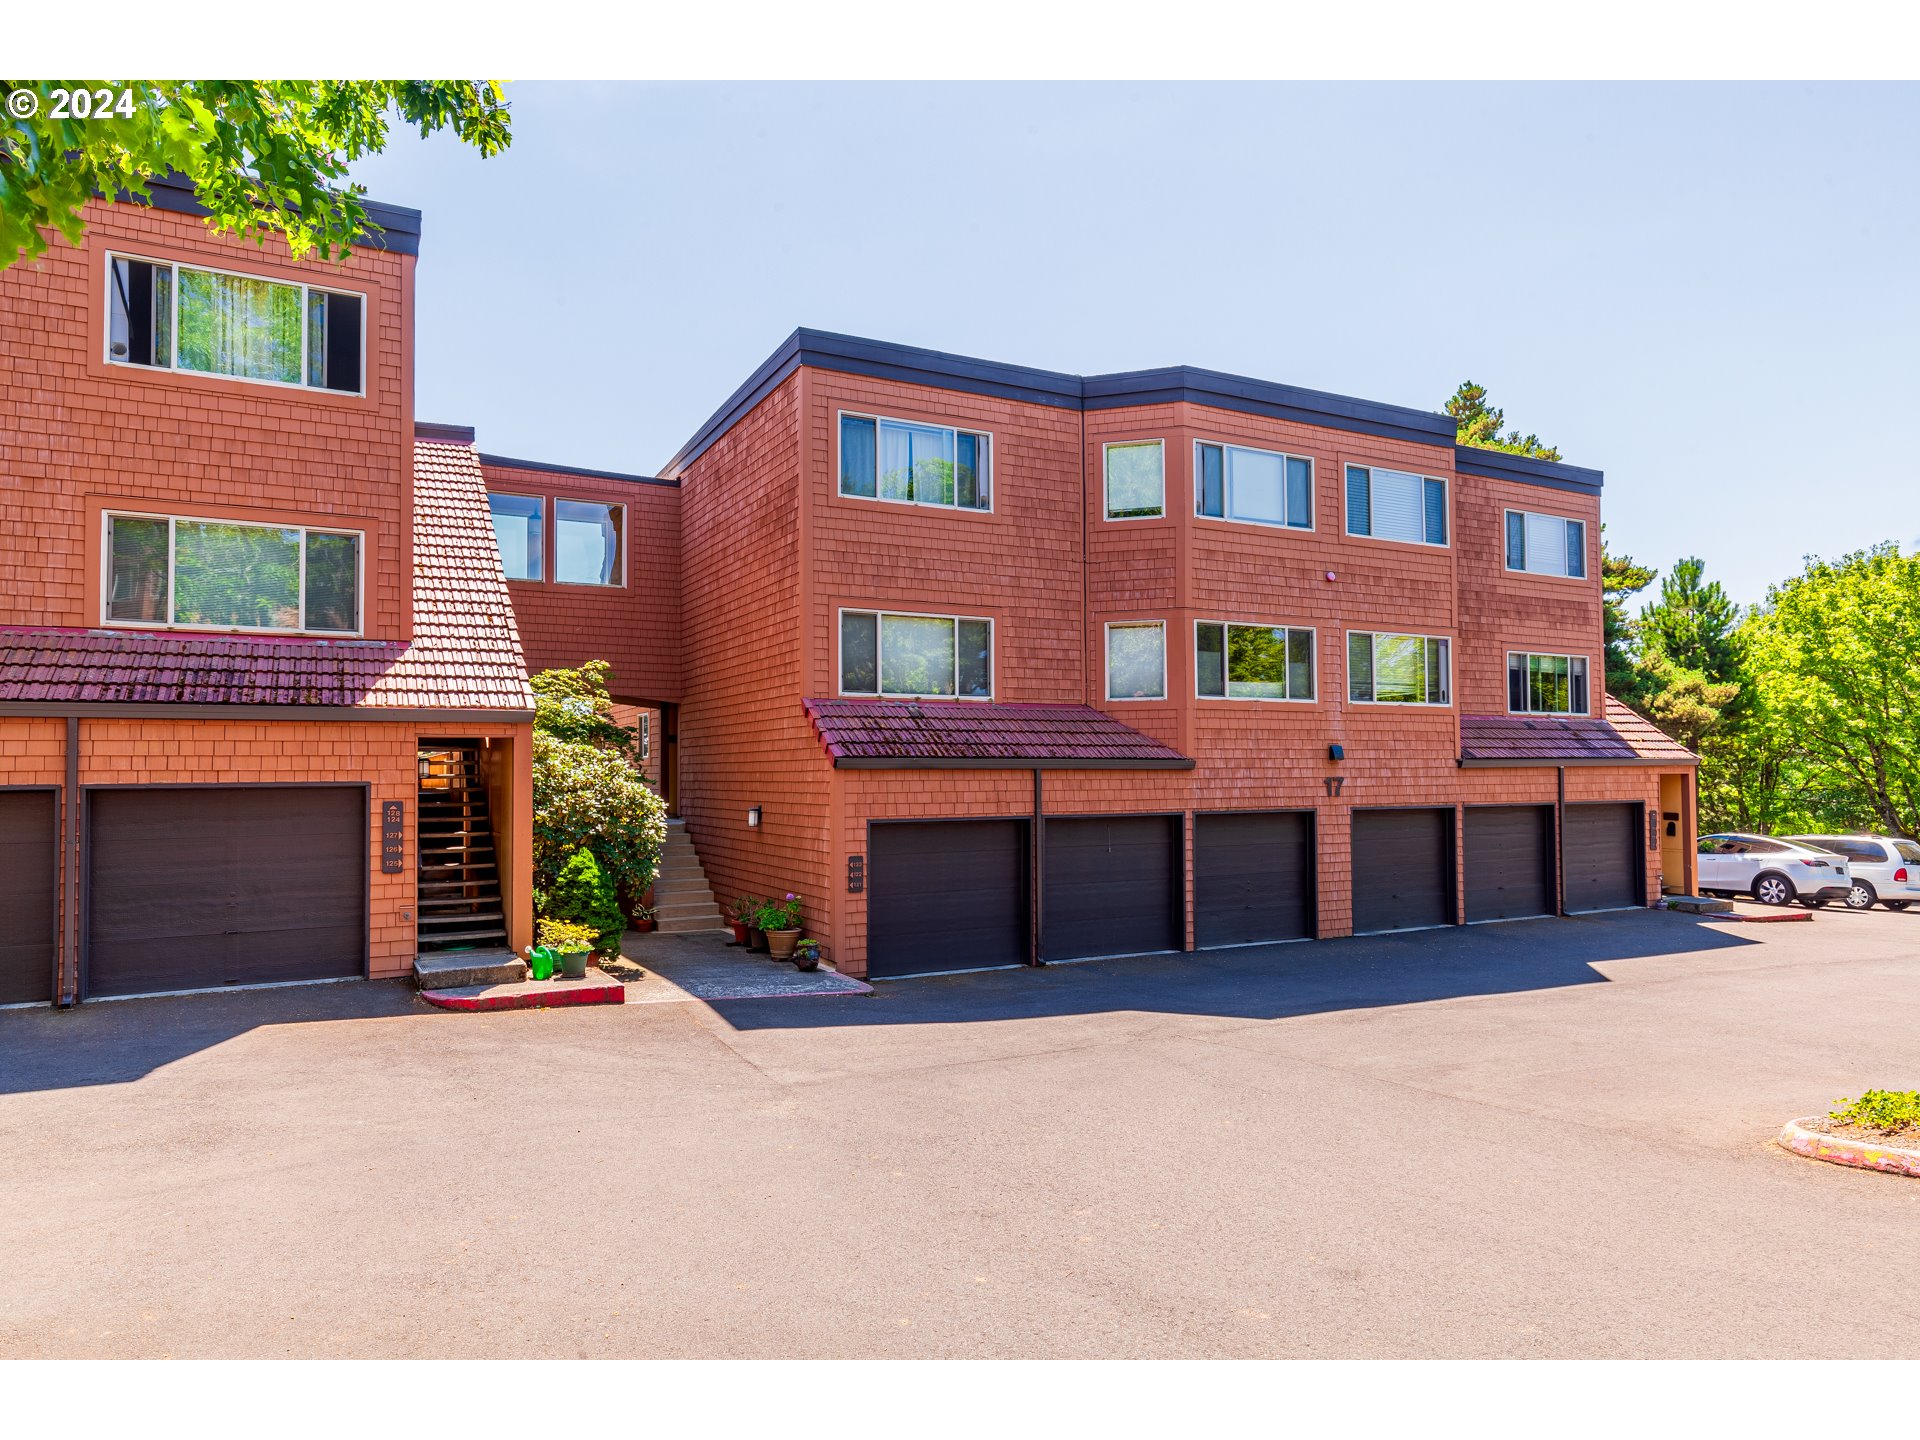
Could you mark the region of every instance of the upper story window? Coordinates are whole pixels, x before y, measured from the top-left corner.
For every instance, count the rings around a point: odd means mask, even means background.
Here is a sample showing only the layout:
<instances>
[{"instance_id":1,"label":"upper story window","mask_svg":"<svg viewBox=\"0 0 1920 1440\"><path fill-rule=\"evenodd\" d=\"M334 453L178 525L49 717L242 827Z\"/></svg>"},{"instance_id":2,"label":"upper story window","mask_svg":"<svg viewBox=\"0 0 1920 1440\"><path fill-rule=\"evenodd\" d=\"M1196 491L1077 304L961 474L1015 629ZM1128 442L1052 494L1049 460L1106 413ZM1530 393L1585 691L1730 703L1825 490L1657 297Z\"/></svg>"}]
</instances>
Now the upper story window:
<instances>
[{"instance_id":1,"label":"upper story window","mask_svg":"<svg viewBox=\"0 0 1920 1440\"><path fill-rule=\"evenodd\" d=\"M1585 522L1557 516L1507 510L1505 514L1506 542L1506 569L1583 579L1586 574Z\"/></svg>"},{"instance_id":2,"label":"upper story window","mask_svg":"<svg viewBox=\"0 0 1920 1440\"><path fill-rule=\"evenodd\" d=\"M624 505L560 498L554 500L555 540L554 580L567 585L624 586Z\"/></svg>"},{"instance_id":3,"label":"upper story window","mask_svg":"<svg viewBox=\"0 0 1920 1440\"><path fill-rule=\"evenodd\" d=\"M840 417L840 494L848 496L977 510L991 510L991 438L988 434L899 420L842 413Z\"/></svg>"},{"instance_id":4,"label":"upper story window","mask_svg":"<svg viewBox=\"0 0 1920 1440\"><path fill-rule=\"evenodd\" d=\"M636 738L638 757L643 761L651 758L651 712L642 710L637 718Z\"/></svg>"},{"instance_id":5,"label":"upper story window","mask_svg":"<svg viewBox=\"0 0 1920 1440\"><path fill-rule=\"evenodd\" d=\"M1509 708L1511 712L1569 715L1588 715L1588 662L1585 657L1508 652Z\"/></svg>"},{"instance_id":6,"label":"upper story window","mask_svg":"<svg viewBox=\"0 0 1920 1440\"><path fill-rule=\"evenodd\" d=\"M363 295L203 268L114 255L108 266L108 360L112 362L356 394L363 393Z\"/></svg>"},{"instance_id":7,"label":"upper story window","mask_svg":"<svg viewBox=\"0 0 1920 1440\"><path fill-rule=\"evenodd\" d=\"M1448 544L1447 487L1444 480L1375 467L1351 465L1346 467L1346 530L1348 534L1437 546Z\"/></svg>"},{"instance_id":8,"label":"upper story window","mask_svg":"<svg viewBox=\"0 0 1920 1440\"><path fill-rule=\"evenodd\" d=\"M107 570L103 620L112 624L356 635L360 629L362 533L165 516L110 514L105 517Z\"/></svg>"},{"instance_id":9,"label":"upper story window","mask_svg":"<svg viewBox=\"0 0 1920 1440\"><path fill-rule=\"evenodd\" d=\"M1201 442L1196 445L1196 513L1202 516L1305 529L1313 529L1313 471L1311 459L1239 446Z\"/></svg>"},{"instance_id":10,"label":"upper story window","mask_svg":"<svg viewBox=\"0 0 1920 1440\"><path fill-rule=\"evenodd\" d=\"M1164 447L1160 439L1142 442L1109 443L1104 448L1104 477L1105 515L1108 520L1159 517L1165 514Z\"/></svg>"},{"instance_id":11,"label":"upper story window","mask_svg":"<svg viewBox=\"0 0 1920 1440\"><path fill-rule=\"evenodd\" d=\"M1196 691L1203 698L1310 701L1314 699L1314 631L1309 628L1281 627L1202 621L1196 625Z\"/></svg>"},{"instance_id":12,"label":"upper story window","mask_svg":"<svg viewBox=\"0 0 1920 1440\"><path fill-rule=\"evenodd\" d=\"M490 492L488 498L505 577L510 580L540 581L544 574L544 500L539 497Z\"/></svg>"},{"instance_id":13,"label":"upper story window","mask_svg":"<svg viewBox=\"0 0 1920 1440\"><path fill-rule=\"evenodd\" d=\"M1448 638L1373 632L1350 632L1348 663L1349 694L1352 701L1360 703L1428 705L1450 705L1450 642Z\"/></svg>"},{"instance_id":14,"label":"upper story window","mask_svg":"<svg viewBox=\"0 0 1920 1440\"><path fill-rule=\"evenodd\" d=\"M1106 626L1107 696L1109 700L1164 699L1167 693L1165 627L1164 621L1112 623Z\"/></svg>"},{"instance_id":15,"label":"upper story window","mask_svg":"<svg viewBox=\"0 0 1920 1440\"><path fill-rule=\"evenodd\" d=\"M841 690L843 694L934 698L951 697L991 699L993 692L992 640L993 621L984 618L845 610L841 612Z\"/></svg>"}]
</instances>

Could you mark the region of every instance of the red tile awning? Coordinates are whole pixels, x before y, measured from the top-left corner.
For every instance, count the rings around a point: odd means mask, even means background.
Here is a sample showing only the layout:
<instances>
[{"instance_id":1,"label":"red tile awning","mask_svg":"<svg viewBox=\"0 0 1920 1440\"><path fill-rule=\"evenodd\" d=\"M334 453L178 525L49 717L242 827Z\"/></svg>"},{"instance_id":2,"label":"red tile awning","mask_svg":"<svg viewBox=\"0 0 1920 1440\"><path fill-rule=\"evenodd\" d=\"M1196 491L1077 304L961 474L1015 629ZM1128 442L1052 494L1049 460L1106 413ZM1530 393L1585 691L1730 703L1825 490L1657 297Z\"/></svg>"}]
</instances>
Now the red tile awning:
<instances>
[{"instance_id":1,"label":"red tile awning","mask_svg":"<svg viewBox=\"0 0 1920 1440\"><path fill-rule=\"evenodd\" d=\"M1461 765L1466 766L1697 764L1697 757L1611 695L1605 697L1604 717L1553 718L1506 715L1461 715Z\"/></svg>"},{"instance_id":2,"label":"red tile awning","mask_svg":"<svg viewBox=\"0 0 1920 1440\"><path fill-rule=\"evenodd\" d=\"M803 704L836 768L1191 769L1195 761L1099 710L1083 705L1006 704L924 700L919 702L807 698Z\"/></svg>"}]
</instances>

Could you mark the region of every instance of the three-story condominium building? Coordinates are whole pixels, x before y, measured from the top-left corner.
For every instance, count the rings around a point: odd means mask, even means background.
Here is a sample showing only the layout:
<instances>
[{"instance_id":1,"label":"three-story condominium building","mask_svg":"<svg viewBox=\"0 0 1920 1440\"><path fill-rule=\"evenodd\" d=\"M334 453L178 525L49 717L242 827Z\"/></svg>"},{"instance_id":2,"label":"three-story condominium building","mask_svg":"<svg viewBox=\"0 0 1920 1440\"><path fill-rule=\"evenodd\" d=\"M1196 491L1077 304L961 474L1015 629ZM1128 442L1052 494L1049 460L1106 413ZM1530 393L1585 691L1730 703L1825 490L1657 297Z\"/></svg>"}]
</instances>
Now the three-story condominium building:
<instances>
[{"instance_id":1,"label":"three-story condominium building","mask_svg":"<svg viewBox=\"0 0 1920 1440\"><path fill-rule=\"evenodd\" d=\"M189 189L163 181L153 206L97 201L84 244L0 273L0 506L16 538L0 570L0 1004L406 972L421 950L525 945L532 936L530 670L603 658L642 753L720 898L799 892L806 926L844 971L881 976L1276 941L1638 905L1691 882L1693 757L1604 694L1597 471L1457 447L1445 416L1190 368L1082 377L805 330L795 332L656 476L484 454L469 428L415 422L411 386L418 213L374 206L378 230L343 266L304 261L205 231Z\"/></svg>"}]
</instances>

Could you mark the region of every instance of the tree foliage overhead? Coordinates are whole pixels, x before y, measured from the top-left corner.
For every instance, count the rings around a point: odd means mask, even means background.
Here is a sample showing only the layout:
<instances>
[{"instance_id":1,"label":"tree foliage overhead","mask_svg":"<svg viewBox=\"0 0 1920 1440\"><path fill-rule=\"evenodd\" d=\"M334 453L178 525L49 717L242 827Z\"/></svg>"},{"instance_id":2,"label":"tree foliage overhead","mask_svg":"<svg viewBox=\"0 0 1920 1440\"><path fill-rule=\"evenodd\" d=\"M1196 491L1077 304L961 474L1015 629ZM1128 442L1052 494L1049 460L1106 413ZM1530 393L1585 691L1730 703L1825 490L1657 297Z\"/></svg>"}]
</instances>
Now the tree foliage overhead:
<instances>
[{"instance_id":1,"label":"tree foliage overhead","mask_svg":"<svg viewBox=\"0 0 1920 1440\"><path fill-rule=\"evenodd\" d=\"M1504 409L1489 406L1486 388L1469 380L1462 382L1445 406L1445 413L1455 420L1456 442L1463 445L1506 452L1551 461L1559 461L1562 457L1558 448L1544 443L1533 433L1522 435L1516 428L1501 436L1500 429L1505 422Z\"/></svg>"},{"instance_id":2,"label":"tree foliage overhead","mask_svg":"<svg viewBox=\"0 0 1920 1440\"><path fill-rule=\"evenodd\" d=\"M49 229L78 245L84 232L83 209L96 195L149 197L149 179L174 170L192 181L213 230L255 238L282 235L296 259L314 250L328 261L342 256L372 227L363 202L364 189L347 181L351 164L385 148L393 118L427 136L445 129L489 157L505 149L511 141L509 108L499 81L349 80L239 81L92 80L88 81L0 81L0 94L29 91L36 97L33 116L18 118L11 103L0 119L0 268L44 254ZM132 104L83 118L54 118L56 89L132 96Z\"/></svg>"},{"instance_id":3,"label":"tree foliage overhead","mask_svg":"<svg viewBox=\"0 0 1920 1440\"><path fill-rule=\"evenodd\" d=\"M1607 692L1638 709L1644 704L1647 678L1635 663L1634 623L1625 603L1653 582L1657 572L1654 568L1640 565L1630 557L1608 551L1603 523L1601 572L1603 603L1604 664Z\"/></svg>"},{"instance_id":4,"label":"tree foliage overhead","mask_svg":"<svg viewBox=\"0 0 1920 1440\"><path fill-rule=\"evenodd\" d=\"M1697 671L1717 683L1738 683L1741 667L1739 628L1741 617L1739 607L1731 601L1718 581L1704 581L1704 561L1691 556L1678 560L1661 583L1659 599L1645 611L1641 623L1641 641L1645 647L1684 669Z\"/></svg>"},{"instance_id":5,"label":"tree foliage overhead","mask_svg":"<svg viewBox=\"0 0 1920 1440\"><path fill-rule=\"evenodd\" d=\"M530 685L535 695L535 728L563 740L593 745L598 748L631 753L637 745L636 729L619 725L614 717L609 685L611 664L603 660L591 660L574 669L549 669L531 676Z\"/></svg>"}]
</instances>

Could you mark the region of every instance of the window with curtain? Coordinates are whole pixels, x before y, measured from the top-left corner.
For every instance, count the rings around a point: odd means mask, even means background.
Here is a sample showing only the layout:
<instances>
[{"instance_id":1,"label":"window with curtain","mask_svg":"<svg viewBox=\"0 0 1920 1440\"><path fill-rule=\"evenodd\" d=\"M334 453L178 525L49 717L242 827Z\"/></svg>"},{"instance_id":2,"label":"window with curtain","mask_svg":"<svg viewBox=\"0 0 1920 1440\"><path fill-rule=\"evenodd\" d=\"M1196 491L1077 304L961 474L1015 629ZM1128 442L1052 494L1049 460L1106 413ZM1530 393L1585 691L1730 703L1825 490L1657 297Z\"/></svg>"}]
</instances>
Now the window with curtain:
<instances>
[{"instance_id":1,"label":"window with curtain","mask_svg":"<svg viewBox=\"0 0 1920 1440\"><path fill-rule=\"evenodd\" d=\"M1166 697L1166 663L1164 622L1113 623L1106 627L1107 653L1107 698L1111 700L1142 699L1161 699Z\"/></svg>"},{"instance_id":2,"label":"window with curtain","mask_svg":"<svg viewBox=\"0 0 1920 1440\"><path fill-rule=\"evenodd\" d=\"M1447 489L1445 480L1379 468L1349 465L1346 470L1346 528L1348 534L1439 546L1448 544Z\"/></svg>"},{"instance_id":3,"label":"window with curtain","mask_svg":"<svg viewBox=\"0 0 1920 1440\"><path fill-rule=\"evenodd\" d=\"M353 393L362 392L363 295L215 270L115 255L109 261L107 348L110 362Z\"/></svg>"},{"instance_id":4,"label":"window with curtain","mask_svg":"<svg viewBox=\"0 0 1920 1440\"><path fill-rule=\"evenodd\" d=\"M555 579L562 584L620 586L624 584L623 557L624 505L556 498L554 502L555 540Z\"/></svg>"},{"instance_id":5,"label":"window with curtain","mask_svg":"<svg viewBox=\"0 0 1920 1440\"><path fill-rule=\"evenodd\" d=\"M1446 638L1378 632L1350 632L1348 664L1349 699L1359 703L1427 705L1450 705L1450 641Z\"/></svg>"},{"instance_id":6,"label":"window with curtain","mask_svg":"<svg viewBox=\"0 0 1920 1440\"><path fill-rule=\"evenodd\" d=\"M1310 459L1244 447L1201 442L1196 445L1196 513L1202 516L1305 529L1313 528L1312 489L1312 463Z\"/></svg>"},{"instance_id":7,"label":"window with curtain","mask_svg":"<svg viewBox=\"0 0 1920 1440\"><path fill-rule=\"evenodd\" d=\"M544 500L540 497L490 492L488 499L505 575L508 580L540 581L544 576Z\"/></svg>"},{"instance_id":8,"label":"window with curtain","mask_svg":"<svg viewBox=\"0 0 1920 1440\"><path fill-rule=\"evenodd\" d=\"M1196 625L1196 688L1198 696L1208 698L1311 701L1314 697L1314 631L1300 627L1275 627L1208 621Z\"/></svg>"},{"instance_id":9,"label":"window with curtain","mask_svg":"<svg viewBox=\"0 0 1920 1440\"><path fill-rule=\"evenodd\" d=\"M877 417L843 414L840 418L840 494L849 496L975 510L991 510L991 440L985 433Z\"/></svg>"},{"instance_id":10,"label":"window with curtain","mask_svg":"<svg viewBox=\"0 0 1920 1440\"><path fill-rule=\"evenodd\" d=\"M1160 440L1108 444L1104 448L1105 515L1109 520L1157 517L1164 514L1164 447Z\"/></svg>"},{"instance_id":11,"label":"window with curtain","mask_svg":"<svg viewBox=\"0 0 1920 1440\"><path fill-rule=\"evenodd\" d=\"M339 634L360 632L361 536L357 533L197 519L113 514L106 518L109 575L103 617L107 623Z\"/></svg>"},{"instance_id":12,"label":"window with curtain","mask_svg":"<svg viewBox=\"0 0 1920 1440\"><path fill-rule=\"evenodd\" d=\"M992 620L983 618L856 611L841 611L841 690L843 694L932 698L948 697L990 699L992 695Z\"/></svg>"},{"instance_id":13,"label":"window with curtain","mask_svg":"<svg viewBox=\"0 0 1920 1440\"><path fill-rule=\"evenodd\" d=\"M1585 657L1508 652L1509 709L1514 713L1585 715L1589 713L1588 682L1588 662Z\"/></svg>"},{"instance_id":14,"label":"window with curtain","mask_svg":"<svg viewBox=\"0 0 1920 1440\"><path fill-rule=\"evenodd\" d=\"M1575 578L1586 578L1585 522L1556 516L1509 510L1505 512L1506 534L1506 567L1510 570Z\"/></svg>"}]
</instances>

